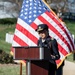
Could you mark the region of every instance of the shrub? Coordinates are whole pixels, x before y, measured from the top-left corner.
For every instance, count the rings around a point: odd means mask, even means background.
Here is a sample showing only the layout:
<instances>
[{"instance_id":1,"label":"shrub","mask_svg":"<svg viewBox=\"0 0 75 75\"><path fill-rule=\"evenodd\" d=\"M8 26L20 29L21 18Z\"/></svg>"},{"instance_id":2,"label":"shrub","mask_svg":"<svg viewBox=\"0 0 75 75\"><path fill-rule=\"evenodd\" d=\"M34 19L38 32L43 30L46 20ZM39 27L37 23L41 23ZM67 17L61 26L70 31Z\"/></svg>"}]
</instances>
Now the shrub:
<instances>
[{"instance_id":1,"label":"shrub","mask_svg":"<svg viewBox=\"0 0 75 75\"><path fill-rule=\"evenodd\" d=\"M0 24L14 24L18 21L17 20L16 18L3 18L5 19L0 19Z\"/></svg>"},{"instance_id":2,"label":"shrub","mask_svg":"<svg viewBox=\"0 0 75 75\"><path fill-rule=\"evenodd\" d=\"M8 64L9 63L13 63L14 61L13 62L13 57L9 54L8 54L2 50L0 50L0 63L4 63Z\"/></svg>"}]
</instances>

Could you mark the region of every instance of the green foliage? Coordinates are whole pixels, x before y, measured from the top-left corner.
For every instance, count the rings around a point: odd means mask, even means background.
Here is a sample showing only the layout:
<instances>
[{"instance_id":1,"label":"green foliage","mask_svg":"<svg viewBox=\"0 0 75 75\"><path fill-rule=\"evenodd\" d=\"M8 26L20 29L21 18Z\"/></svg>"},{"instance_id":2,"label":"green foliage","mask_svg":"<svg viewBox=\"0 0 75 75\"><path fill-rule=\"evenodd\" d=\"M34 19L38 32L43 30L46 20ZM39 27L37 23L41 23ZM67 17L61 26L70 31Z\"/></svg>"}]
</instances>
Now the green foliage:
<instances>
[{"instance_id":1,"label":"green foliage","mask_svg":"<svg viewBox=\"0 0 75 75\"><path fill-rule=\"evenodd\" d=\"M5 41L6 32L7 33L13 33L15 29L15 24L12 24L8 25L10 24L3 25L5 24L0 24L0 40L4 40Z\"/></svg>"},{"instance_id":2,"label":"green foliage","mask_svg":"<svg viewBox=\"0 0 75 75\"><path fill-rule=\"evenodd\" d=\"M67 27L71 33L72 34L74 34L75 36L75 21L70 20L66 20L65 22Z\"/></svg>"},{"instance_id":3,"label":"green foliage","mask_svg":"<svg viewBox=\"0 0 75 75\"><path fill-rule=\"evenodd\" d=\"M0 24L0 63L13 63L13 59L11 55L10 56L11 44L6 42L5 43L5 39L6 33L9 33L12 32L10 33L14 32L15 28L15 24L10 24L12 25L7 24L3 25L5 24Z\"/></svg>"},{"instance_id":4,"label":"green foliage","mask_svg":"<svg viewBox=\"0 0 75 75\"><path fill-rule=\"evenodd\" d=\"M15 24L11 24L11 25L6 24L4 25L5 24L0 24L0 49L1 49L7 53L9 53L11 49L11 44L6 42L5 41L6 33L14 33L15 28Z\"/></svg>"},{"instance_id":5,"label":"green foliage","mask_svg":"<svg viewBox=\"0 0 75 75\"><path fill-rule=\"evenodd\" d=\"M16 18L3 18L5 19L0 19L0 24L15 24L17 20Z\"/></svg>"},{"instance_id":6,"label":"green foliage","mask_svg":"<svg viewBox=\"0 0 75 75\"><path fill-rule=\"evenodd\" d=\"M1 49L7 53L9 53L11 49L11 44L6 42L5 41L6 33L13 33L15 29L15 24L7 25L9 24L3 25L5 24L0 24L0 49Z\"/></svg>"},{"instance_id":7,"label":"green foliage","mask_svg":"<svg viewBox=\"0 0 75 75\"><path fill-rule=\"evenodd\" d=\"M8 64L9 63L13 63L14 61L13 62L13 57L11 55L7 53L2 50L0 50L0 63L7 63Z\"/></svg>"}]
</instances>

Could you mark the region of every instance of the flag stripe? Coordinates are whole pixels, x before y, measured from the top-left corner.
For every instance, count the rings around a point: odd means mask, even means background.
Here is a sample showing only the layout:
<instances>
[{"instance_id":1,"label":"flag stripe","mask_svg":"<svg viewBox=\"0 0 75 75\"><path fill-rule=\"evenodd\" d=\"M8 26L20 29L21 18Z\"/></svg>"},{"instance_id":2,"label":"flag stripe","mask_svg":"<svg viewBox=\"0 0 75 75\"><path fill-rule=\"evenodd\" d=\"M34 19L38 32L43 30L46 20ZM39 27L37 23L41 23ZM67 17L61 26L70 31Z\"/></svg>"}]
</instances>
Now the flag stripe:
<instances>
[{"instance_id":1,"label":"flag stripe","mask_svg":"<svg viewBox=\"0 0 75 75\"><path fill-rule=\"evenodd\" d=\"M57 64L61 62L60 58L59 60L56 61Z\"/></svg>"},{"instance_id":2,"label":"flag stripe","mask_svg":"<svg viewBox=\"0 0 75 75\"><path fill-rule=\"evenodd\" d=\"M29 46L27 44L16 35L14 35L14 39L13 40L17 42L20 46Z\"/></svg>"},{"instance_id":3,"label":"flag stripe","mask_svg":"<svg viewBox=\"0 0 75 75\"><path fill-rule=\"evenodd\" d=\"M39 36L37 32L35 32L35 29L30 26L25 22L19 18L18 19L18 24L20 25L31 33L31 34L37 38L39 38ZM33 34L34 34L35 35L33 35Z\"/></svg>"},{"instance_id":4,"label":"flag stripe","mask_svg":"<svg viewBox=\"0 0 75 75\"><path fill-rule=\"evenodd\" d=\"M64 56L68 54L70 52L67 52L65 48L61 47L63 46L58 43L58 48L60 53L61 52ZM63 51L62 52L62 50L63 50Z\"/></svg>"},{"instance_id":5,"label":"flag stripe","mask_svg":"<svg viewBox=\"0 0 75 75\"><path fill-rule=\"evenodd\" d=\"M49 30L50 34L52 34L51 37L55 37L57 39L57 42L58 42L58 48L60 52L62 52L62 54L66 55L67 54L70 52L67 46L64 43L53 31ZM63 51L62 51L63 50Z\"/></svg>"},{"instance_id":6,"label":"flag stripe","mask_svg":"<svg viewBox=\"0 0 75 75\"><path fill-rule=\"evenodd\" d=\"M31 45L36 46L36 44L32 41L25 35L23 33L16 29L15 32L16 37L18 35L19 38L27 44L33 46ZM22 46L22 45L21 44L21 46Z\"/></svg>"},{"instance_id":7,"label":"flag stripe","mask_svg":"<svg viewBox=\"0 0 75 75\"><path fill-rule=\"evenodd\" d=\"M64 26L55 18L52 17L56 17L50 12L51 13L46 12L47 15L57 23L57 27L58 26L62 29L63 29L64 34L65 33L69 40L73 48L74 49L69 49L71 50L75 49L74 48L73 42L68 34L68 33L65 28L65 26Z\"/></svg>"},{"instance_id":8,"label":"flag stripe","mask_svg":"<svg viewBox=\"0 0 75 75\"><path fill-rule=\"evenodd\" d=\"M33 22L31 25L32 28L35 29L37 28L37 25Z\"/></svg>"},{"instance_id":9,"label":"flag stripe","mask_svg":"<svg viewBox=\"0 0 75 75\"><path fill-rule=\"evenodd\" d=\"M61 59L66 57L67 54L63 55L62 52L59 52L61 56L60 55L60 60L63 60ZM65 56L65 57L64 57L64 56Z\"/></svg>"},{"instance_id":10,"label":"flag stripe","mask_svg":"<svg viewBox=\"0 0 75 75\"><path fill-rule=\"evenodd\" d=\"M35 40L39 40L27 30L25 28L18 24L16 28L17 29L22 33L27 36L30 40L34 41L35 44L37 44L37 41Z\"/></svg>"},{"instance_id":11,"label":"flag stripe","mask_svg":"<svg viewBox=\"0 0 75 75\"><path fill-rule=\"evenodd\" d=\"M13 43L12 46L18 46L16 47L21 46L16 40L16 39L13 39ZM14 37L15 38L15 34Z\"/></svg>"}]
</instances>

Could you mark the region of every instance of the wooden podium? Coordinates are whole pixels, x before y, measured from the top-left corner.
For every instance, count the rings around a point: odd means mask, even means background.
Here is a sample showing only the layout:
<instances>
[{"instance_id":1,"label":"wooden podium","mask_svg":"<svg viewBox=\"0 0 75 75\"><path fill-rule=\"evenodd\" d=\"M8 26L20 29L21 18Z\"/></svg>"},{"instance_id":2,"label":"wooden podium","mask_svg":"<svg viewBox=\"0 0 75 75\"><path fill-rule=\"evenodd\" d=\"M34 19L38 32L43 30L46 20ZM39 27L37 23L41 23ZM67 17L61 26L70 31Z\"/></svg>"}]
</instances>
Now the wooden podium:
<instances>
[{"instance_id":1,"label":"wooden podium","mask_svg":"<svg viewBox=\"0 0 75 75\"><path fill-rule=\"evenodd\" d=\"M49 75L49 63L50 56L49 52L50 54L49 50L46 49L48 48L45 48L36 46L32 47L34 46L30 47L13 47L15 48L14 53L14 59L17 60L26 60L26 75Z\"/></svg>"}]
</instances>

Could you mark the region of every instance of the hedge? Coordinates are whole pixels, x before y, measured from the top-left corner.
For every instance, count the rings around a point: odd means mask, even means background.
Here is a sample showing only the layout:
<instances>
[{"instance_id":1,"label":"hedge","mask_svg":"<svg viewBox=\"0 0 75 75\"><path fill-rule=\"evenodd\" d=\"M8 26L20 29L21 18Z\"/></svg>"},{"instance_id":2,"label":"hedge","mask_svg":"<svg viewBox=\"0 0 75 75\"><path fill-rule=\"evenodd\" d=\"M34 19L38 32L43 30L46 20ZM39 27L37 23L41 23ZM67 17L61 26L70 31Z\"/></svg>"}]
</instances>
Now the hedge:
<instances>
[{"instance_id":1,"label":"hedge","mask_svg":"<svg viewBox=\"0 0 75 75\"><path fill-rule=\"evenodd\" d=\"M4 63L8 64L9 63L14 63L13 58L10 54L8 54L2 50L0 48L0 63L4 64Z\"/></svg>"},{"instance_id":2,"label":"hedge","mask_svg":"<svg viewBox=\"0 0 75 75\"><path fill-rule=\"evenodd\" d=\"M0 19L0 24L15 24L17 22L17 18L3 18L5 19Z\"/></svg>"}]
</instances>

